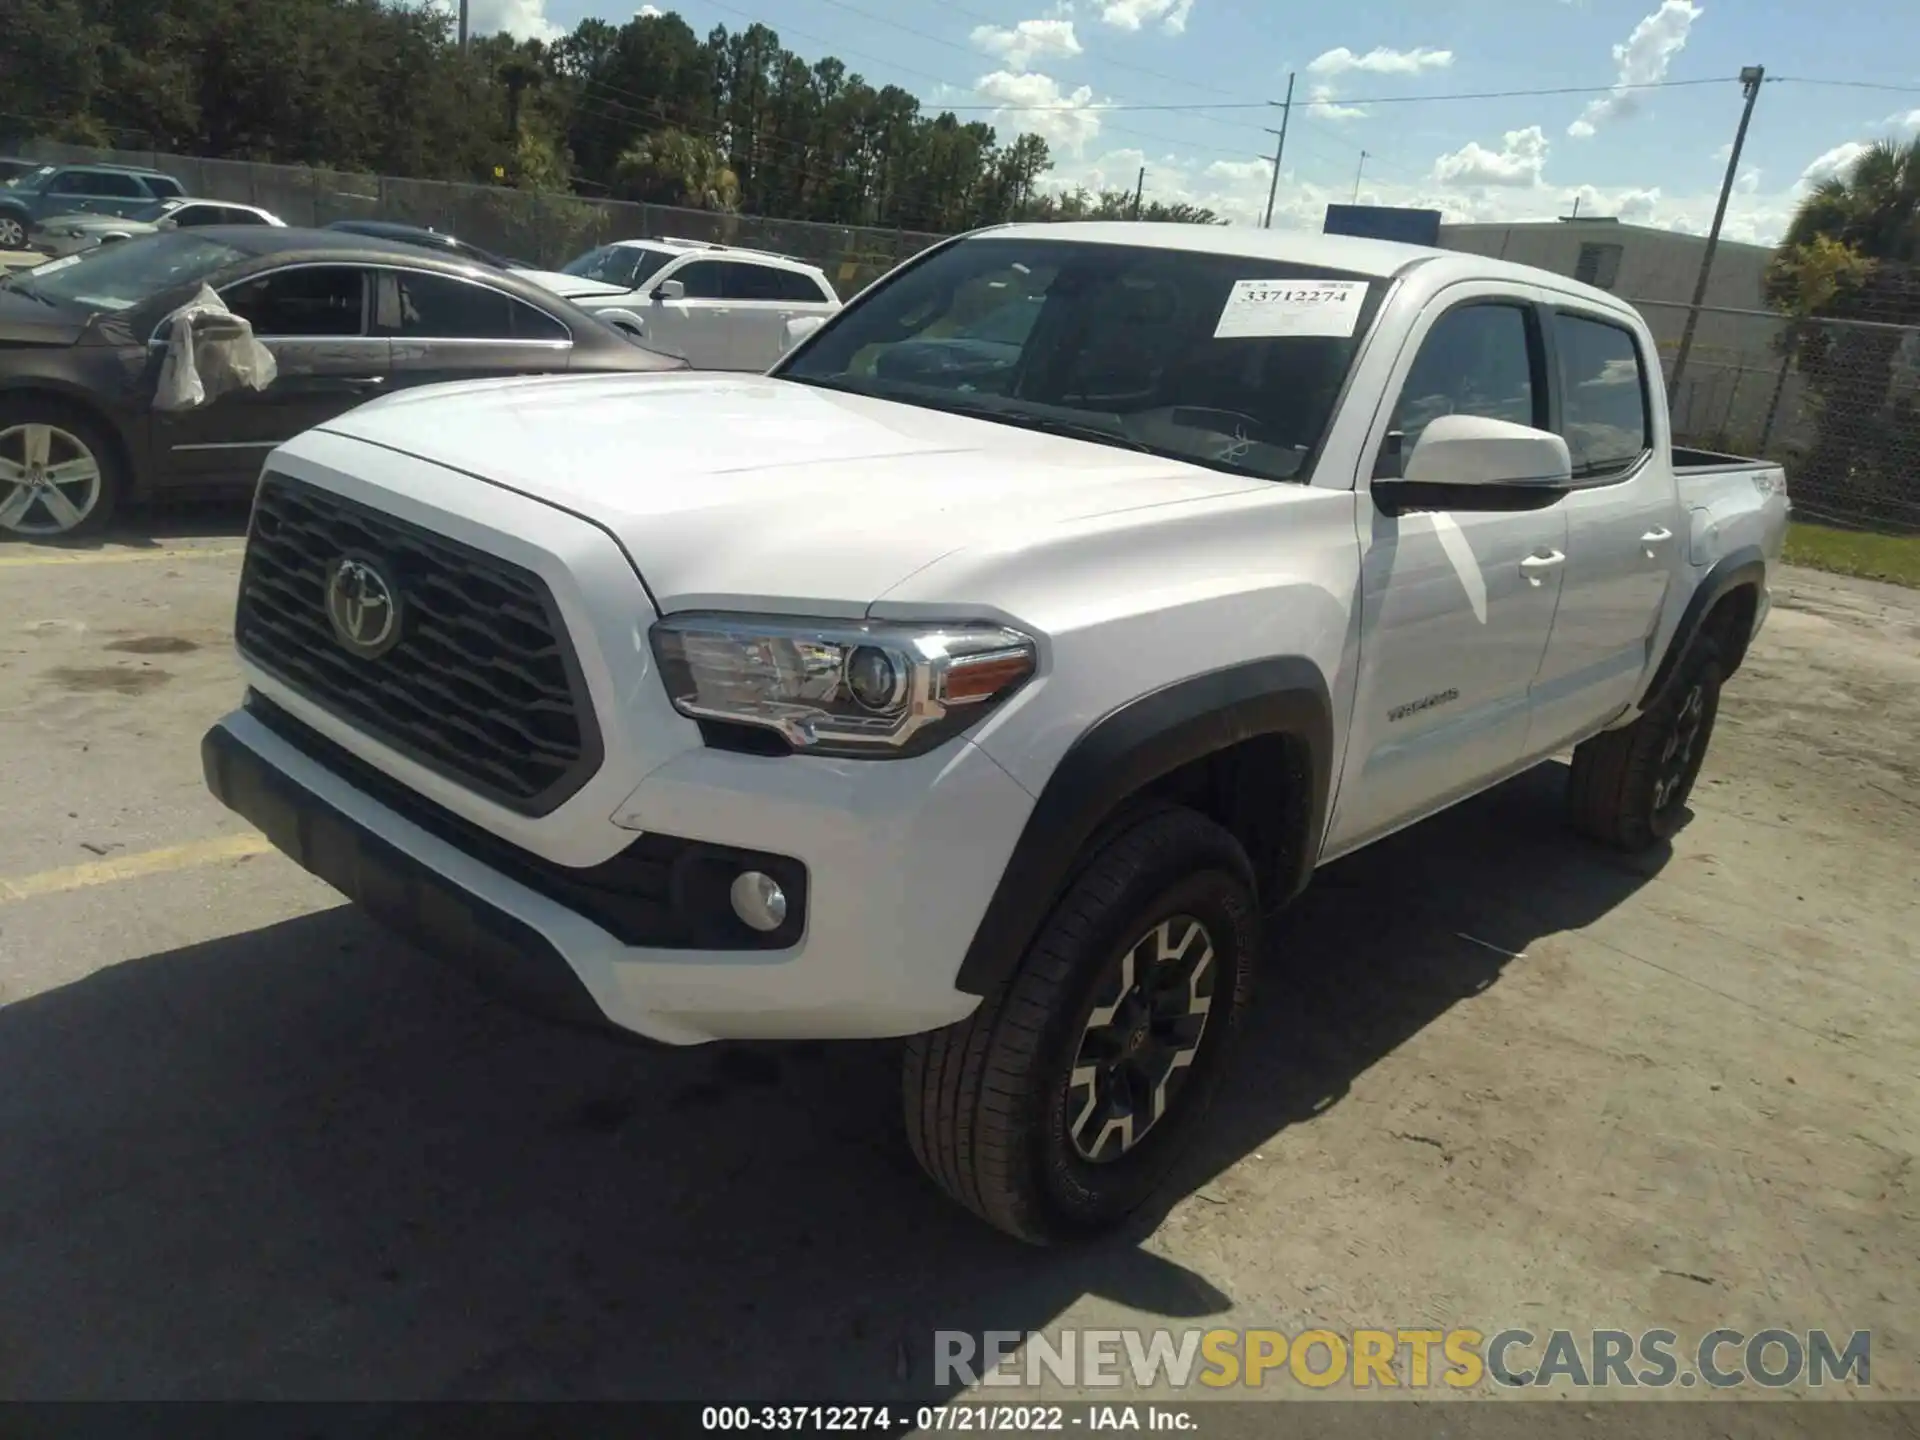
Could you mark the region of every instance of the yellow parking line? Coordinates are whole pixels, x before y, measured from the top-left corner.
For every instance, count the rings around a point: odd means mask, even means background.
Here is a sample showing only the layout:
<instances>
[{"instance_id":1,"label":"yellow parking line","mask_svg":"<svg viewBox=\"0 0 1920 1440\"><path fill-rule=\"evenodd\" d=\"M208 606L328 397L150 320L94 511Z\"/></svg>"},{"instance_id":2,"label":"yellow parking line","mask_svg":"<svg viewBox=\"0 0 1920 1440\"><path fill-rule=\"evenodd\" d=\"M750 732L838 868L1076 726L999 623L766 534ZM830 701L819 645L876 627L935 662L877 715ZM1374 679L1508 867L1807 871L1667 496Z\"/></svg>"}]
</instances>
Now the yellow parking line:
<instances>
[{"instance_id":1,"label":"yellow parking line","mask_svg":"<svg viewBox=\"0 0 1920 1440\"><path fill-rule=\"evenodd\" d=\"M234 558L244 554L244 544L216 546L164 548L149 550L89 551L49 550L15 555L0 555L0 568L52 565L68 565L201 559L221 559Z\"/></svg>"},{"instance_id":2,"label":"yellow parking line","mask_svg":"<svg viewBox=\"0 0 1920 1440\"><path fill-rule=\"evenodd\" d=\"M9 879L0 878L0 904L249 857L267 852L273 848L263 834L249 833L154 849Z\"/></svg>"}]
</instances>

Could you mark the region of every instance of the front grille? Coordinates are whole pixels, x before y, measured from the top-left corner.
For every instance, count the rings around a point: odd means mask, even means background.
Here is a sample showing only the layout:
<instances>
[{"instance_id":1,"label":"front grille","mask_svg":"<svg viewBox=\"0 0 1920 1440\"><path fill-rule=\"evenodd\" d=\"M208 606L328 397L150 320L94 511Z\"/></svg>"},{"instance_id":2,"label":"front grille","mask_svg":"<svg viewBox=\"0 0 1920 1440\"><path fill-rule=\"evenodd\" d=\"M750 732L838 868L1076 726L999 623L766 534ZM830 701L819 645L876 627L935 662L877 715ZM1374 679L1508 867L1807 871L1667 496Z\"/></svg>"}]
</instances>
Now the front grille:
<instances>
[{"instance_id":1,"label":"front grille","mask_svg":"<svg viewBox=\"0 0 1920 1440\"><path fill-rule=\"evenodd\" d=\"M601 745L578 665L549 590L537 576L518 566L316 487L270 472L261 483L251 525L236 617L236 640L246 656L304 697L426 767L524 814L546 814L579 789L599 765ZM399 596L400 637L378 658L362 658L341 645L327 616L328 567L347 555L372 561Z\"/></svg>"}]
</instances>

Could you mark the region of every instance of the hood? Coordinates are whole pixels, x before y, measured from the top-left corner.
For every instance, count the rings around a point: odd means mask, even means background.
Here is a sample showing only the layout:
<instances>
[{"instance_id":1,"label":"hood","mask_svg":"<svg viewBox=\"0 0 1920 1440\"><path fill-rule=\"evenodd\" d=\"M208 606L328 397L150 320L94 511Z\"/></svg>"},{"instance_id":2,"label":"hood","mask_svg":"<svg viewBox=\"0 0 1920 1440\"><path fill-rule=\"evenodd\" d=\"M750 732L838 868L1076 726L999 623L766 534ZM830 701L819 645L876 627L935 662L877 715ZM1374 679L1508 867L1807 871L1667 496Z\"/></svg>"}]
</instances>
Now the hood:
<instances>
[{"instance_id":1,"label":"hood","mask_svg":"<svg viewBox=\"0 0 1920 1440\"><path fill-rule=\"evenodd\" d=\"M629 294L629 289L560 272L515 267L512 273L524 278L566 298L575 299Z\"/></svg>"},{"instance_id":2,"label":"hood","mask_svg":"<svg viewBox=\"0 0 1920 1440\"><path fill-rule=\"evenodd\" d=\"M854 617L912 573L949 554L1032 530L1111 513L1260 488L1267 484L1152 455L760 376L686 373L485 381L401 393L364 405L321 427L473 474L592 520L620 538L663 612L717 606Z\"/></svg>"},{"instance_id":3,"label":"hood","mask_svg":"<svg viewBox=\"0 0 1920 1440\"><path fill-rule=\"evenodd\" d=\"M62 306L57 307L11 289L0 289L0 346L11 345L66 346L77 342L88 322L87 314Z\"/></svg>"},{"instance_id":4,"label":"hood","mask_svg":"<svg viewBox=\"0 0 1920 1440\"><path fill-rule=\"evenodd\" d=\"M124 217L85 212L43 218L36 222L36 228L44 231L77 230L84 232L105 231L132 234L152 233L157 228L152 223L134 220Z\"/></svg>"}]
</instances>

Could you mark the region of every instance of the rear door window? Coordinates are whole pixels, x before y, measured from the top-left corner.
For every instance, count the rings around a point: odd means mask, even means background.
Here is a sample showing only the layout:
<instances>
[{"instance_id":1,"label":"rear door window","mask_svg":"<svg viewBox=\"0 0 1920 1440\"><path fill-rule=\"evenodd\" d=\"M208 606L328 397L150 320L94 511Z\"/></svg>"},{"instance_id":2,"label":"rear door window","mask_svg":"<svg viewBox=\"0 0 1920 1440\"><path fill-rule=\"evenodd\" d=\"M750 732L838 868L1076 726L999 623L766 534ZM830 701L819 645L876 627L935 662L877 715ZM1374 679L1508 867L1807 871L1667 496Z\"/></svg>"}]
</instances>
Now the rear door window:
<instances>
[{"instance_id":1,"label":"rear door window","mask_svg":"<svg viewBox=\"0 0 1920 1440\"><path fill-rule=\"evenodd\" d=\"M1621 325L1560 311L1552 319L1562 387L1561 432L1568 443L1574 479L1603 479L1630 470L1652 446L1646 368L1631 331Z\"/></svg>"},{"instance_id":2,"label":"rear door window","mask_svg":"<svg viewBox=\"0 0 1920 1440\"><path fill-rule=\"evenodd\" d=\"M400 338L431 339L560 340L569 338L564 326L550 316L492 287L439 274L399 271L382 277L377 332Z\"/></svg>"}]
</instances>

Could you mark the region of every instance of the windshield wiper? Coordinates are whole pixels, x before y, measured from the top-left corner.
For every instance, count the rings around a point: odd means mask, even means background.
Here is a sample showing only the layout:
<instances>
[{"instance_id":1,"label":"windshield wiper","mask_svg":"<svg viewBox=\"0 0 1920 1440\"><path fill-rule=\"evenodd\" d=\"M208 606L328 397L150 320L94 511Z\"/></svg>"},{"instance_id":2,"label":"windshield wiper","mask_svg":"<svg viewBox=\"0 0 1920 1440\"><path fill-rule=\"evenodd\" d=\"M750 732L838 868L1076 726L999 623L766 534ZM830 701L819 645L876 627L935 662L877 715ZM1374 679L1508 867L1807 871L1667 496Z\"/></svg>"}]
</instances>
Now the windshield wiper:
<instances>
[{"instance_id":1,"label":"windshield wiper","mask_svg":"<svg viewBox=\"0 0 1920 1440\"><path fill-rule=\"evenodd\" d=\"M1077 421L1019 410L1004 410L987 406L954 406L956 412L1049 433L1101 443L1151 454L1163 453L1156 448L1134 438L1118 428L1110 428L1087 421Z\"/></svg>"}]
</instances>

